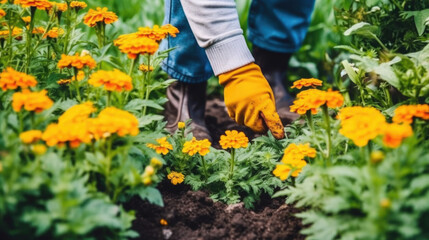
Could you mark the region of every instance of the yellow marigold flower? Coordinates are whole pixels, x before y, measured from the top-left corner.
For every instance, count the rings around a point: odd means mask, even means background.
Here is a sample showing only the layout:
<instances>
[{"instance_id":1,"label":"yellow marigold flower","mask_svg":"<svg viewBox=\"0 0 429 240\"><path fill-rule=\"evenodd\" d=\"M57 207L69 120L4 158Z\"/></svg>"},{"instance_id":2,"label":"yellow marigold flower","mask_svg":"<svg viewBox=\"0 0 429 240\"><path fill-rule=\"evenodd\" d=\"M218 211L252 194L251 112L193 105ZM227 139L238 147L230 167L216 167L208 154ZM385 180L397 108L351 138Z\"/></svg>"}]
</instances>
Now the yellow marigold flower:
<instances>
[{"instance_id":1,"label":"yellow marigold flower","mask_svg":"<svg viewBox=\"0 0 429 240\"><path fill-rule=\"evenodd\" d=\"M0 18L3 18L6 14L6 12L2 9L0 9Z\"/></svg>"},{"instance_id":2,"label":"yellow marigold flower","mask_svg":"<svg viewBox=\"0 0 429 240\"><path fill-rule=\"evenodd\" d=\"M168 223L165 219L161 219L160 222L161 225L163 226L167 226L168 224Z\"/></svg>"},{"instance_id":3,"label":"yellow marigold flower","mask_svg":"<svg viewBox=\"0 0 429 240\"><path fill-rule=\"evenodd\" d=\"M154 167L154 168L158 168L162 167L163 163L158 159L156 158L152 158L150 162L150 165Z\"/></svg>"},{"instance_id":4,"label":"yellow marigold flower","mask_svg":"<svg viewBox=\"0 0 429 240\"><path fill-rule=\"evenodd\" d=\"M394 123L392 124L387 124L385 127L384 133L383 140L384 145L391 148L397 148L402 142L402 140L412 135L413 131L410 125L406 124L398 124Z\"/></svg>"},{"instance_id":5,"label":"yellow marigold flower","mask_svg":"<svg viewBox=\"0 0 429 240\"><path fill-rule=\"evenodd\" d=\"M37 80L33 76L14 70L13 68L7 67L4 71L0 73L0 88L2 88L2 90L12 89L13 90L18 88L19 87L24 89L25 88L32 87L36 86L37 82Z\"/></svg>"},{"instance_id":6,"label":"yellow marigold flower","mask_svg":"<svg viewBox=\"0 0 429 240\"><path fill-rule=\"evenodd\" d=\"M120 45L119 46L119 50L124 53L127 54L130 59L135 59L139 55L149 54L152 55L158 50L159 46L159 44L155 41L149 38L132 38L125 42Z\"/></svg>"},{"instance_id":7,"label":"yellow marigold flower","mask_svg":"<svg viewBox=\"0 0 429 240\"><path fill-rule=\"evenodd\" d=\"M375 164L381 162L385 157L384 153L381 151L375 151L370 154L370 161Z\"/></svg>"},{"instance_id":8,"label":"yellow marigold flower","mask_svg":"<svg viewBox=\"0 0 429 240\"><path fill-rule=\"evenodd\" d=\"M135 34L139 37L146 37L154 40L158 42L165 38L169 35L176 38L176 34L180 31L175 27L170 24L168 24L161 27L157 26L159 25L154 25L153 28L147 27L143 27L139 28L137 33Z\"/></svg>"},{"instance_id":9,"label":"yellow marigold flower","mask_svg":"<svg viewBox=\"0 0 429 240\"><path fill-rule=\"evenodd\" d=\"M100 70L96 72L91 75L88 81L89 84L93 86L98 87L103 85L105 90L110 91L117 91L119 92L124 90L128 91L132 90L133 87L132 82L132 78L128 75L122 72L117 69L112 70L114 71L110 71Z\"/></svg>"},{"instance_id":10,"label":"yellow marigold flower","mask_svg":"<svg viewBox=\"0 0 429 240\"><path fill-rule=\"evenodd\" d=\"M97 6L96 10L92 9L90 9L83 19L84 24L88 25L89 27L93 27L97 25L97 23L111 24L118 20L118 16L113 12L109 11L107 7L102 8Z\"/></svg>"},{"instance_id":11,"label":"yellow marigold flower","mask_svg":"<svg viewBox=\"0 0 429 240\"><path fill-rule=\"evenodd\" d=\"M38 155L42 155L46 153L47 149L47 147L43 144L36 144L31 146L31 150L32 150L34 154Z\"/></svg>"},{"instance_id":12,"label":"yellow marigold flower","mask_svg":"<svg viewBox=\"0 0 429 240\"><path fill-rule=\"evenodd\" d=\"M14 111L19 112L23 108L27 111L33 111L37 113L39 113L43 111L44 110L48 109L53 105L53 101L46 95L48 91L44 90L43 90L39 92L31 92L27 89L25 89L21 91L23 92L18 92L13 94L12 99L12 107Z\"/></svg>"},{"instance_id":13,"label":"yellow marigold flower","mask_svg":"<svg viewBox=\"0 0 429 240\"><path fill-rule=\"evenodd\" d=\"M171 172L167 175L167 177L171 182L174 186L175 185L179 184L183 182L185 177L183 174L178 172L173 171Z\"/></svg>"},{"instance_id":14,"label":"yellow marigold flower","mask_svg":"<svg viewBox=\"0 0 429 240\"><path fill-rule=\"evenodd\" d=\"M304 78L293 82L293 86L290 88L295 88L300 89L304 87L313 87L322 86L323 81L314 78L310 78L306 79Z\"/></svg>"},{"instance_id":15,"label":"yellow marigold flower","mask_svg":"<svg viewBox=\"0 0 429 240\"><path fill-rule=\"evenodd\" d=\"M196 140L196 138L194 136L191 141L186 141L182 150L183 153L187 153L190 156L192 156L198 153L202 156L205 156L210 150L211 143L208 139L200 140Z\"/></svg>"},{"instance_id":16,"label":"yellow marigold flower","mask_svg":"<svg viewBox=\"0 0 429 240\"><path fill-rule=\"evenodd\" d=\"M327 90L329 91L324 91L316 89L309 89L303 91L298 94L296 99L293 104L290 108L291 112L295 112L302 115L309 111L313 114L317 113L317 109L324 104L331 108L334 108L342 106L344 100L342 95L337 91Z\"/></svg>"},{"instance_id":17,"label":"yellow marigold flower","mask_svg":"<svg viewBox=\"0 0 429 240\"><path fill-rule=\"evenodd\" d=\"M31 21L31 16L24 16L26 17L22 17L22 20L27 24L29 24Z\"/></svg>"},{"instance_id":18,"label":"yellow marigold flower","mask_svg":"<svg viewBox=\"0 0 429 240\"><path fill-rule=\"evenodd\" d=\"M61 58L57 64L58 68L69 68L73 67L79 69L81 69L86 66L92 69L96 67L96 63L94 59L89 55L81 56L77 53L73 56L67 56L69 55L62 54Z\"/></svg>"},{"instance_id":19,"label":"yellow marigold flower","mask_svg":"<svg viewBox=\"0 0 429 240\"><path fill-rule=\"evenodd\" d=\"M47 0L15 0L15 2L14 3L22 6L23 7L35 7L40 10L48 10L52 7L52 3Z\"/></svg>"},{"instance_id":20,"label":"yellow marigold flower","mask_svg":"<svg viewBox=\"0 0 429 240\"><path fill-rule=\"evenodd\" d=\"M78 11L87 7L87 4L85 2L77 1L72 1L70 4L70 8L75 9Z\"/></svg>"},{"instance_id":21,"label":"yellow marigold flower","mask_svg":"<svg viewBox=\"0 0 429 240\"><path fill-rule=\"evenodd\" d=\"M423 120L428 120L429 118L429 105L427 104L419 104L417 105L402 105L395 109L394 113L393 122L396 123L401 123L410 124L413 122L413 118L415 117L425 119Z\"/></svg>"},{"instance_id":22,"label":"yellow marigold flower","mask_svg":"<svg viewBox=\"0 0 429 240\"><path fill-rule=\"evenodd\" d=\"M92 102L86 102L81 104L75 105L66 110L59 118L59 123L61 124L70 123L70 124L74 123L81 122L89 118L90 114L94 113L97 109L94 107Z\"/></svg>"},{"instance_id":23,"label":"yellow marigold flower","mask_svg":"<svg viewBox=\"0 0 429 240\"><path fill-rule=\"evenodd\" d=\"M46 33L43 37L44 38L48 37L49 38L58 38L60 36L64 35L65 32L64 31L62 28L54 27Z\"/></svg>"},{"instance_id":24,"label":"yellow marigold flower","mask_svg":"<svg viewBox=\"0 0 429 240\"><path fill-rule=\"evenodd\" d=\"M69 142L70 147L75 148L79 147L81 143L91 143L91 135L89 131L89 126L87 121L83 121L81 122L75 122L53 123L48 126L43 133L42 138L48 146L62 146Z\"/></svg>"},{"instance_id":25,"label":"yellow marigold flower","mask_svg":"<svg viewBox=\"0 0 429 240\"><path fill-rule=\"evenodd\" d=\"M152 180L150 176L144 176L140 177L142 178L142 183L146 186L148 186L152 184Z\"/></svg>"},{"instance_id":26,"label":"yellow marigold flower","mask_svg":"<svg viewBox=\"0 0 429 240\"><path fill-rule=\"evenodd\" d=\"M98 139L107 137L113 134L117 134L118 136L122 137L126 135L136 136L139 132L139 124L138 120L135 116L128 112L114 107L108 107L100 112L97 118L91 120L89 124L91 129L90 129L93 138Z\"/></svg>"},{"instance_id":27,"label":"yellow marigold flower","mask_svg":"<svg viewBox=\"0 0 429 240\"><path fill-rule=\"evenodd\" d=\"M57 83L60 85L65 85L70 83L71 81L71 79L60 79L62 80L58 80Z\"/></svg>"},{"instance_id":28,"label":"yellow marigold flower","mask_svg":"<svg viewBox=\"0 0 429 240\"><path fill-rule=\"evenodd\" d=\"M186 127L186 124L183 122L178 122L178 129L182 129Z\"/></svg>"},{"instance_id":29,"label":"yellow marigold flower","mask_svg":"<svg viewBox=\"0 0 429 240\"><path fill-rule=\"evenodd\" d=\"M380 201L380 206L383 208L390 208L391 206L391 201L389 199L385 198Z\"/></svg>"},{"instance_id":30,"label":"yellow marigold flower","mask_svg":"<svg viewBox=\"0 0 429 240\"><path fill-rule=\"evenodd\" d=\"M139 66L139 70L143 72L147 72L152 71L155 69L153 68L155 67L151 66L150 67L144 64L142 64Z\"/></svg>"},{"instance_id":31,"label":"yellow marigold flower","mask_svg":"<svg viewBox=\"0 0 429 240\"><path fill-rule=\"evenodd\" d=\"M381 112L374 108L370 107L364 107L356 106L354 107L347 107L340 110L338 117L341 121L341 128L339 131L341 134L353 140L354 144L360 147L367 145L369 140L375 139L378 135L382 134L385 126L386 122L385 118Z\"/></svg>"},{"instance_id":32,"label":"yellow marigold flower","mask_svg":"<svg viewBox=\"0 0 429 240\"><path fill-rule=\"evenodd\" d=\"M310 147L309 143L296 145L297 144L291 143L293 144L289 144L287 148L285 148L284 153L282 160L282 162L287 163L288 161L295 160L300 160L305 158L303 157L309 157L313 158L316 157L316 149Z\"/></svg>"},{"instance_id":33,"label":"yellow marigold flower","mask_svg":"<svg viewBox=\"0 0 429 240\"><path fill-rule=\"evenodd\" d=\"M31 144L36 142L40 140L42 136L42 131L38 130L30 130L28 131L22 132L19 136L22 142L26 144Z\"/></svg>"},{"instance_id":34,"label":"yellow marigold flower","mask_svg":"<svg viewBox=\"0 0 429 240\"><path fill-rule=\"evenodd\" d=\"M167 137L163 137L156 140L158 143L159 144L154 144L148 143L146 144L147 146L148 147L155 150L156 152L156 153L165 155L168 154L169 150L173 150L173 146L167 141Z\"/></svg>"},{"instance_id":35,"label":"yellow marigold flower","mask_svg":"<svg viewBox=\"0 0 429 240\"><path fill-rule=\"evenodd\" d=\"M231 130L227 130L225 133L225 135L222 135L219 142L221 146L223 149L232 148L246 148L248 145L248 139L243 132L239 132L235 130L229 131Z\"/></svg>"},{"instance_id":36,"label":"yellow marigold flower","mask_svg":"<svg viewBox=\"0 0 429 240\"><path fill-rule=\"evenodd\" d=\"M303 160L294 160L292 161L288 161L287 163L281 162L280 164L276 165L276 167L273 172L274 175L278 177L283 181L286 180L290 173L292 177L297 177L302 170L302 168L306 166L307 162Z\"/></svg>"}]
</instances>

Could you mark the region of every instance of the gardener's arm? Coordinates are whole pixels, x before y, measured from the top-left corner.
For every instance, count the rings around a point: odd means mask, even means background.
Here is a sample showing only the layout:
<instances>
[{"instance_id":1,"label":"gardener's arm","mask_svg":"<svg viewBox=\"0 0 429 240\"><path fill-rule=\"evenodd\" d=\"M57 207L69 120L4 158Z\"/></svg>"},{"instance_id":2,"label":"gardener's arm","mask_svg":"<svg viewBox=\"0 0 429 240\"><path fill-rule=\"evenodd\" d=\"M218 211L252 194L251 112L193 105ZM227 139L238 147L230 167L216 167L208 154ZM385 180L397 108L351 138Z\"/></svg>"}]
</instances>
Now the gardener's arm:
<instances>
[{"instance_id":1,"label":"gardener's arm","mask_svg":"<svg viewBox=\"0 0 429 240\"><path fill-rule=\"evenodd\" d=\"M204 48L214 72L219 77L219 81L225 88L225 103L228 109L229 115L239 123L247 126L257 132L266 132L268 127L276 138L280 139L284 137L284 128L276 111L274 96L268 83L264 77L259 67L253 63L254 59L247 46L239 22L236 6L234 0L181 0L182 5L187 19L200 47Z\"/></svg>"}]
</instances>

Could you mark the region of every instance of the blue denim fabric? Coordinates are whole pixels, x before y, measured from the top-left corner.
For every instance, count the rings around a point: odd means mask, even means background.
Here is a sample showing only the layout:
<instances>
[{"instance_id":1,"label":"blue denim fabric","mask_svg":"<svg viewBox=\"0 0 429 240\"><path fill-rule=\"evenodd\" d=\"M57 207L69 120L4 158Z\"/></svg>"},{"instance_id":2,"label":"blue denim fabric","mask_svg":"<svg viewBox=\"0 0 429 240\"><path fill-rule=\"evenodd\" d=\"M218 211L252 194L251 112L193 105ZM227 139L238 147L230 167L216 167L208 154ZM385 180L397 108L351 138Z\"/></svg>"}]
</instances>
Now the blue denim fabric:
<instances>
[{"instance_id":1,"label":"blue denim fabric","mask_svg":"<svg viewBox=\"0 0 429 240\"><path fill-rule=\"evenodd\" d=\"M298 50L302 44L308 29L310 22L315 0L253 0L251 4L248 20L248 38L254 45L267 50L284 53L292 53ZM162 69L168 73L171 77L177 79L182 82L193 83L197 83L207 81L213 74L211 67L204 50L199 47L195 38L187 21L181 5L180 0L165 0L165 13L164 24L169 23L178 28L180 32L176 38L169 37L161 43L160 50L176 47L169 54L168 58L162 63Z\"/></svg>"}]
</instances>

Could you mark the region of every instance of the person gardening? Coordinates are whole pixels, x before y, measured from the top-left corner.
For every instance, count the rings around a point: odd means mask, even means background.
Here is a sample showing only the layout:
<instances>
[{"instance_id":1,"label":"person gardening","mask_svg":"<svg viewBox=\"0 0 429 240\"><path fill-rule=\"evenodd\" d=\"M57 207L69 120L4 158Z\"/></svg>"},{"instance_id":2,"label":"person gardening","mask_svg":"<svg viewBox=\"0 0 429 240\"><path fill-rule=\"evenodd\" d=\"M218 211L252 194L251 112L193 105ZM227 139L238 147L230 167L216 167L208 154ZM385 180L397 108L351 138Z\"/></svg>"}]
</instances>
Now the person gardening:
<instances>
[{"instance_id":1,"label":"person gardening","mask_svg":"<svg viewBox=\"0 0 429 240\"><path fill-rule=\"evenodd\" d=\"M177 127L177 122L192 119L191 127L194 135L197 139L211 139L204 120L207 81L213 74L219 78L219 82L224 88L224 100L230 117L240 124L247 126L256 132L263 133L270 130L277 139L284 138L284 129L281 119L288 124L299 117L295 114L290 112L289 107L293 100L283 85L282 80L286 72L289 60L292 54L298 50L302 44L307 31L314 6L314 0L303 0L299 1L287 0L253 0L251 4L248 19L248 39L253 43L253 52L248 49L239 21L235 0L165 0L165 24L169 23L177 27L181 33L175 38L171 38L161 43L161 49L176 48L169 55L162 65L163 70L173 78L179 80L167 89L167 96L169 100L166 106L167 129L173 132Z\"/></svg>"}]
</instances>

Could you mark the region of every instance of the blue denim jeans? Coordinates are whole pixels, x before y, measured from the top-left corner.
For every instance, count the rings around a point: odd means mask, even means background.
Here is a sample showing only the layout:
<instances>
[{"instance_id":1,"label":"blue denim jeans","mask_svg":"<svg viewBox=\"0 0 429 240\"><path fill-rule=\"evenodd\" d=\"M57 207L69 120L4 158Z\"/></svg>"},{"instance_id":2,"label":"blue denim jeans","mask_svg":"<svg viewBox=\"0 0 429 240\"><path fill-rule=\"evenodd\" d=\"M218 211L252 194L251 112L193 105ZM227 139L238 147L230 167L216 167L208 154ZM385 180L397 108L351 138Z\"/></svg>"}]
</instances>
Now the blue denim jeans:
<instances>
[{"instance_id":1,"label":"blue denim jeans","mask_svg":"<svg viewBox=\"0 0 429 240\"><path fill-rule=\"evenodd\" d=\"M298 50L302 44L308 29L310 22L315 0L252 0L248 18L248 38L254 45L267 50L283 53L292 53ZM204 50L199 47L195 38L187 21L181 5L180 0L165 0L165 15L164 24L169 23L178 28L180 32L175 38L169 37L161 43L160 49L165 50L169 48L175 48L169 55L162 65L162 69L167 72L170 76L182 82L193 83L198 83L206 81L214 75Z\"/></svg>"}]
</instances>

